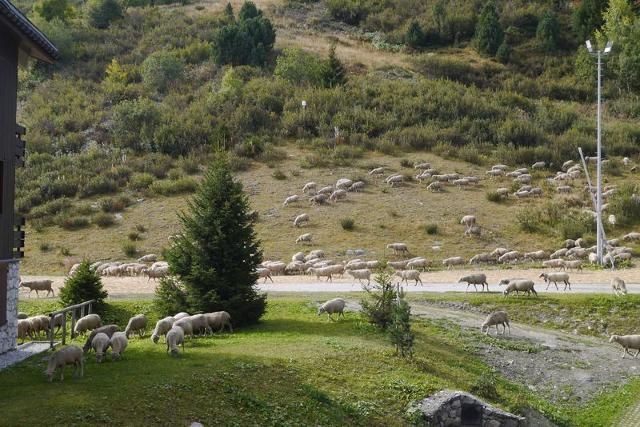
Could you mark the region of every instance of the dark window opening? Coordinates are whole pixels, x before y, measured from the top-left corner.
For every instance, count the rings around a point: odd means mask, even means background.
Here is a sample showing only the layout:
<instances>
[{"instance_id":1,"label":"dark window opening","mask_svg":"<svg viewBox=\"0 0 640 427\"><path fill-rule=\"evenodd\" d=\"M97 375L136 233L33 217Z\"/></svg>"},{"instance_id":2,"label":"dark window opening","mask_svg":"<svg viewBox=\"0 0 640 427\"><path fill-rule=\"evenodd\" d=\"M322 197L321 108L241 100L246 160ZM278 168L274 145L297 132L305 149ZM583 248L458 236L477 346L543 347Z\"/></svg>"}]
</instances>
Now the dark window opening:
<instances>
[{"instance_id":1,"label":"dark window opening","mask_svg":"<svg viewBox=\"0 0 640 427\"><path fill-rule=\"evenodd\" d=\"M461 411L461 424L465 426L481 426L482 416L482 411L480 406L475 404L462 404Z\"/></svg>"},{"instance_id":2,"label":"dark window opening","mask_svg":"<svg viewBox=\"0 0 640 427\"><path fill-rule=\"evenodd\" d=\"M4 326L7 321L7 306L8 302L7 297L7 279L8 269L6 263L0 263L0 326Z\"/></svg>"},{"instance_id":3,"label":"dark window opening","mask_svg":"<svg viewBox=\"0 0 640 427\"><path fill-rule=\"evenodd\" d=\"M4 214L3 213L3 209L4 191L4 162L0 160L0 215Z\"/></svg>"}]
</instances>

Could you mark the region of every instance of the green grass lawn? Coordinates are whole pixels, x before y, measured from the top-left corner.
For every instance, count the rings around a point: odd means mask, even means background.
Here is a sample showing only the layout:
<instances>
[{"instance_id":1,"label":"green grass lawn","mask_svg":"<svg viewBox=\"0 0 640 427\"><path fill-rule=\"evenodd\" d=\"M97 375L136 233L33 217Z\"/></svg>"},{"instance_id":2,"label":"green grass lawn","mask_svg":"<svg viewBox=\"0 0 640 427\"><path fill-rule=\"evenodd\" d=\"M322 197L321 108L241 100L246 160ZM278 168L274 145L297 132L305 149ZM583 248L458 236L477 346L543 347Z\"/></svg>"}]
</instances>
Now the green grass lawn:
<instances>
[{"instance_id":1,"label":"green grass lawn","mask_svg":"<svg viewBox=\"0 0 640 427\"><path fill-rule=\"evenodd\" d=\"M167 355L163 344L154 345L149 339L132 339L122 361L96 364L93 353L86 358L84 379L73 378L69 367L64 382L48 383L43 374L45 363L39 356L0 373L0 409L3 425L83 425L101 423L120 425L186 425L194 419L210 425L400 425L412 424L405 414L408 404L443 388L485 390L487 382L496 386L497 396L491 402L513 412L528 404L544 412L561 425L608 425L640 391L640 384L632 383L613 393L605 394L585 406L554 406L532 394L522 386L506 381L480 360L461 339L461 335L432 322L415 322L416 340L414 360L398 359L386 336L362 320L359 314L347 313L343 321L330 322L316 316L316 296L306 299L298 297L270 297L268 311L260 325L226 334L186 342L186 351L176 359ZM123 328L129 316L144 311L153 323L159 317L148 300L112 301L104 317L106 322L116 322ZM52 302L31 301L21 303L20 309L31 314L46 312L54 306Z\"/></svg>"}]
</instances>

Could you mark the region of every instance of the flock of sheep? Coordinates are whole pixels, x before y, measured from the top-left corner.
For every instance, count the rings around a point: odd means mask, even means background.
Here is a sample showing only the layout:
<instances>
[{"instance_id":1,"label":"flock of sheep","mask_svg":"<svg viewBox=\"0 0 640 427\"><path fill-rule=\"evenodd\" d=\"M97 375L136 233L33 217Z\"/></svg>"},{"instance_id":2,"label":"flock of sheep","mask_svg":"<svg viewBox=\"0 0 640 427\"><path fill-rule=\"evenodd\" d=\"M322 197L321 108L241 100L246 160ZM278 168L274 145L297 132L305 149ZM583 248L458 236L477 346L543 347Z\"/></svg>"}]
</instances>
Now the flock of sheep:
<instances>
[{"instance_id":1,"label":"flock of sheep","mask_svg":"<svg viewBox=\"0 0 640 427\"><path fill-rule=\"evenodd\" d=\"M138 259L137 262L130 263L118 262L108 262L98 261L91 264L91 268L98 274L102 276L107 276L118 277L129 276L133 277L138 276L145 276L149 279L159 279L167 276L169 272L169 267L167 262L163 261L158 261L158 256L154 254L148 254ZM78 262L70 268L68 275L71 276L76 272L80 265Z\"/></svg>"}]
</instances>

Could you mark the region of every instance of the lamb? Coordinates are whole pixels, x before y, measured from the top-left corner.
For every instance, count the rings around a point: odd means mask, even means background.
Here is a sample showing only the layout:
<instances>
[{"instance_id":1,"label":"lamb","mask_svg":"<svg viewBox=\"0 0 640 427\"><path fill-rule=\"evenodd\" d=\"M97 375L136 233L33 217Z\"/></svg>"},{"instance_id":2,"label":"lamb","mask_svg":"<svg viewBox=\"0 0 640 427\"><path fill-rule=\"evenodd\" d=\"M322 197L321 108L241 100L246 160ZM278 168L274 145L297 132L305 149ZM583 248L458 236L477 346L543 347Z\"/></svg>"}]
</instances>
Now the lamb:
<instances>
[{"instance_id":1,"label":"lamb","mask_svg":"<svg viewBox=\"0 0 640 427\"><path fill-rule=\"evenodd\" d=\"M481 327L481 332L486 332L488 336L491 325L496 327L496 335L500 334L499 333L498 325L503 325L503 336L505 333L508 326L510 335L510 328L508 316L505 311L498 311L492 313L488 315L486 319L483 323Z\"/></svg>"},{"instance_id":2,"label":"lamb","mask_svg":"<svg viewBox=\"0 0 640 427\"><path fill-rule=\"evenodd\" d=\"M469 286L473 285L476 292L477 292L477 285L482 285L481 291L485 291L484 290L485 285L489 293L489 284L488 286L486 275L481 273L477 274L473 274L461 277L458 282L459 283L467 282L467 287L465 292L468 292Z\"/></svg>"},{"instance_id":3,"label":"lamb","mask_svg":"<svg viewBox=\"0 0 640 427\"><path fill-rule=\"evenodd\" d=\"M106 325L93 330L85 342L83 349L83 353L88 353L92 348L92 342L94 338L97 334L102 333L110 337L119 330L118 326L114 324L109 324L111 325Z\"/></svg>"},{"instance_id":4,"label":"lamb","mask_svg":"<svg viewBox=\"0 0 640 427\"><path fill-rule=\"evenodd\" d=\"M565 269L572 269L580 271L582 270L582 261L580 260L573 260L571 261L565 261L564 265Z\"/></svg>"},{"instance_id":5,"label":"lamb","mask_svg":"<svg viewBox=\"0 0 640 427\"><path fill-rule=\"evenodd\" d=\"M173 323L173 327L178 327L182 328L183 331L185 336L189 336L193 339L194 334L193 333L193 325L190 319L188 318L182 318Z\"/></svg>"},{"instance_id":6,"label":"lamb","mask_svg":"<svg viewBox=\"0 0 640 427\"><path fill-rule=\"evenodd\" d=\"M309 222L310 217L309 216L308 214L304 213L295 217L293 224L295 227L299 227L305 222Z\"/></svg>"},{"instance_id":7,"label":"lamb","mask_svg":"<svg viewBox=\"0 0 640 427\"><path fill-rule=\"evenodd\" d=\"M317 314L319 317L323 313L327 313L329 319L333 321L332 314L338 313L338 316L344 316L344 309L346 304L343 298L335 298L330 300L319 306Z\"/></svg>"},{"instance_id":8,"label":"lamb","mask_svg":"<svg viewBox=\"0 0 640 427\"><path fill-rule=\"evenodd\" d=\"M225 327L229 328L230 333L233 333L233 330L231 321L231 317L229 313L225 311L217 311L219 312L207 313L205 315L209 326L212 330L216 330L218 332L223 332Z\"/></svg>"},{"instance_id":9,"label":"lamb","mask_svg":"<svg viewBox=\"0 0 640 427\"><path fill-rule=\"evenodd\" d=\"M435 181L434 181L427 186L427 189L433 192L439 192L443 190L443 186L442 183Z\"/></svg>"},{"instance_id":10,"label":"lamb","mask_svg":"<svg viewBox=\"0 0 640 427\"><path fill-rule=\"evenodd\" d=\"M404 254L408 254L409 252L407 245L403 243L389 243L391 244L387 244L386 249L391 249L393 250L395 254L401 253Z\"/></svg>"},{"instance_id":11,"label":"lamb","mask_svg":"<svg viewBox=\"0 0 640 427\"><path fill-rule=\"evenodd\" d=\"M461 265L465 263L464 259L462 257L456 256L457 257L453 257L447 258L442 261L443 265L447 266L448 268L446 269L450 270L454 265Z\"/></svg>"},{"instance_id":12,"label":"lamb","mask_svg":"<svg viewBox=\"0 0 640 427\"><path fill-rule=\"evenodd\" d=\"M326 194L316 194L316 195L310 198L309 200L312 206L313 205L318 205L323 204L327 201L328 197Z\"/></svg>"},{"instance_id":13,"label":"lamb","mask_svg":"<svg viewBox=\"0 0 640 427\"><path fill-rule=\"evenodd\" d=\"M565 268L565 261L561 259L557 259L546 260L548 261L543 261L543 265L548 268Z\"/></svg>"},{"instance_id":14,"label":"lamb","mask_svg":"<svg viewBox=\"0 0 640 427\"><path fill-rule=\"evenodd\" d=\"M611 335L609 342L616 342L622 346L624 350L622 356L623 360L627 353L635 358L640 354L640 335L621 335L623 336L615 335ZM632 355L629 349L636 349L637 351L635 355Z\"/></svg>"},{"instance_id":15,"label":"lamb","mask_svg":"<svg viewBox=\"0 0 640 427\"><path fill-rule=\"evenodd\" d=\"M567 290L567 286L571 291L571 286L569 280L569 275L564 272L556 272L552 273L542 273L539 277L543 278L547 284L546 291L548 288L552 281L558 290L557 282L562 282L566 285L563 290Z\"/></svg>"},{"instance_id":16,"label":"lamb","mask_svg":"<svg viewBox=\"0 0 640 427\"><path fill-rule=\"evenodd\" d=\"M465 215L467 216L463 216L460 222L461 225L465 225L468 229L475 225L476 223L476 217L472 215Z\"/></svg>"},{"instance_id":17,"label":"lamb","mask_svg":"<svg viewBox=\"0 0 640 427\"><path fill-rule=\"evenodd\" d=\"M315 182L308 182L303 186L302 191L304 193L311 191L315 191L317 187L317 183Z\"/></svg>"},{"instance_id":18,"label":"lamb","mask_svg":"<svg viewBox=\"0 0 640 427\"><path fill-rule=\"evenodd\" d=\"M519 256L519 252L517 251L511 251L504 254L498 258L498 261L502 263L508 262L512 262L517 261L517 260Z\"/></svg>"},{"instance_id":19,"label":"lamb","mask_svg":"<svg viewBox=\"0 0 640 427\"><path fill-rule=\"evenodd\" d=\"M291 195L286 198L283 203L283 206L287 206L292 203L299 201L299 199L300 199L298 195Z\"/></svg>"},{"instance_id":20,"label":"lamb","mask_svg":"<svg viewBox=\"0 0 640 427\"><path fill-rule=\"evenodd\" d=\"M411 270L399 270L394 273L396 275L402 279L400 283L404 282L408 284L408 280L414 280L416 286L417 286L419 282L422 286L423 284L420 277L420 272L417 270L409 269Z\"/></svg>"},{"instance_id":21,"label":"lamb","mask_svg":"<svg viewBox=\"0 0 640 427\"><path fill-rule=\"evenodd\" d=\"M89 330L93 330L103 325L100 316L96 314L90 314L81 318L77 321L75 325L75 330L74 328L76 334L83 334Z\"/></svg>"},{"instance_id":22,"label":"lamb","mask_svg":"<svg viewBox=\"0 0 640 427\"><path fill-rule=\"evenodd\" d=\"M20 282L19 287L25 288L29 288L29 296L32 291L36 291L37 297L39 297L39 291L47 291L46 297L48 297L50 293L55 297L54 289L53 291L52 287L53 281L51 280L33 280L35 281Z\"/></svg>"},{"instance_id":23,"label":"lamb","mask_svg":"<svg viewBox=\"0 0 640 427\"><path fill-rule=\"evenodd\" d=\"M371 271L368 269L364 269L350 270L348 269L344 271L355 279L357 279L361 284L363 280L367 280L367 285L371 284L370 283L370 281Z\"/></svg>"},{"instance_id":24,"label":"lamb","mask_svg":"<svg viewBox=\"0 0 640 427\"><path fill-rule=\"evenodd\" d=\"M335 191L329 196L329 200L337 203L338 200L346 199L347 195L347 191L343 189L339 189Z\"/></svg>"},{"instance_id":25,"label":"lamb","mask_svg":"<svg viewBox=\"0 0 640 427\"><path fill-rule=\"evenodd\" d=\"M618 277L614 277L611 281L611 285L613 292L616 296L622 296L627 294L627 292L626 285L624 280Z\"/></svg>"},{"instance_id":26,"label":"lamb","mask_svg":"<svg viewBox=\"0 0 640 427\"><path fill-rule=\"evenodd\" d=\"M169 353L173 356L178 356L178 346L182 344L182 349L184 352L184 332L182 328L174 326L167 332L166 337L167 353Z\"/></svg>"},{"instance_id":27,"label":"lamb","mask_svg":"<svg viewBox=\"0 0 640 427\"><path fill-rule=\"evenodd\" d=\"M190 319L192 324L194 333L199 332L204 335L208 335L213 334L212 330L209 326L206 316L203 314L197 314L186 318Z\"/></svg>"},{"instance_id":28,"label":"lamb","mask_svg":"<svg viewBox=\"0 0 640 427\"><path fill-rule=\"evenodd\" d=\"M544 251L545 250L537 250L539 251L528 252L524 254L524 258L526 259L537 260L541 260L547 257Z\"/></svg>"},{"instance_id":29,"label":"lamb","mask_svg":"<svg viewBox=\"0 0 640 427\"><path fill-rule=\"evenodd\" d=\"M121 332L117 332L113 334L110 340L110 344L112 351L112 361L120 360L128 344L128 340L125 333Z\"/></svg>"},{"instance_id":30,"label":"lamb","mask_svg":"<svg viewBox=\"0 0 640 427\"><path fill-rule=\"evenodd\" d=\"M175 320L173 317L165 317L157 322L153 333L151 338L154 343L157 343L161 335L166 335L167 333L172 327Z\"/></svg>"},{"instance_id":31,"label":"lamb","mask_svg":"<svg viewBox=\"0 0 640 427\"><path fill-rule=\"evenodd\" d=\"M312 234L310 233L306 233L301 235L296 239L296 244L301 243L311 243L312 241Z\"/></svg>"},{"instance_id":32,"label":"lamb","mask_svg":"<svg viewBox=\"0 0 640 427\"><path fill-rule=\"evenodd\" d=\"M345 190L349 188L353 183L353 181L349 179L345 178L340 178L336 183L336 188L339 189Z\"/></svg>"},{"instance_id":33,"label":"lamb","mask_svg":"<svg viewBox=\"0 0 640 427\"><path fill-rule=\"evenodd\" d=\"M257 268L256 273L257 271L258 277L259 278L264 278L264 283L266 283L267 279L271 280L272 284L273 282L273 280L271 276L271 270L267 268Z\"/></svg>"},{"instance_id":34,"label":"lamb","mask_svg":"<svg viewBox=\"0 0 640 427\"><path fill-rule=\"evenodd\" d=\"M148 322L147 317L143 314L139 314L130 318L124 332L127 339L129 339L131 333L137 332L140 338L142 338L146 330L147 322Z\"/></svg>"},{"instance_id":35,"label":"lamb","mask_svg":"<svg viewBox=\"0 0 640 427\"><path fill-rule=\"evenodd\" d=\"M520 292L525 292L528 296L531 292L537 297L537 293L534 288L534 281L527 279L504 279L499 283L502 285L507 285L504 291L505 297L509 295L510 293L515 291L518 296Z\"/></svg>"},{"instance_id":36,"label":"lamb","mask_svg":"<svg viewBox=\"0 0 640 427\"><path fill-rule=\"evenodd\" d=\"M64 381L64 369L66 365L74 364L74 376L76 375L79 367L80 373L80 377L83 377L83 352L79 347L71 345L61 348L50 356L45 374L48 378L49 382L52 382L57 369L60 369L60 380Z\"/></svg>"},{"instance_id":37,"label":"lamb","mask_svg":"<svg viewBox=\"0 0 640 427\"><path fill-rule=\"evenodd\" d=\"M97 333L94 337L91 343L91 345L94 350L96 354L96 362L100 364L103 360L105 353L108 348L110 344L110 338L106 334L102 333Z\"/></svg>"},{"instance_id":38,"label":"lamb","mask_svg":"<svg viewBox=\"0 0 640 427\"><path fill-rule=\"evenodd\" d=\"M469 264L484 263L488 263L494 260L490 253L481 253L475 255L470 259Z\"/></svg>"}]
</instances>

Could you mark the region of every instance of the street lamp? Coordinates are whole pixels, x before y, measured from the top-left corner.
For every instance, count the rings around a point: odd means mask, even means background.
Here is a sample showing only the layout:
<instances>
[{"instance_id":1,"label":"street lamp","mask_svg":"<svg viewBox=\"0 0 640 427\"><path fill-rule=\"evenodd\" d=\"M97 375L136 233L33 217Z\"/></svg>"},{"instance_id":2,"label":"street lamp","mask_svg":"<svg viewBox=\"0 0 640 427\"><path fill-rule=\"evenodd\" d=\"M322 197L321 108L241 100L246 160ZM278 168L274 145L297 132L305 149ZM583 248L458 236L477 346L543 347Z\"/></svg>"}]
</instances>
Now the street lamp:
<instances>
[{"instance_id":1,"label":"street lamp","mask_svg":"<svg viewBox=\"0 0 640 427\"><path fill-rule=\"evenodd\" d=\"M586 40L586 46L590 55L597 57L597 167L596 200L597 228L597 261L601 266L603 263L603 239L602 210L602 173L601 166L602 162L601 139L601 79L602 57L608 55L612 49L612 42L608 41L603 51L595 49L590 40Z\"/></svg>"}]
</instances>

